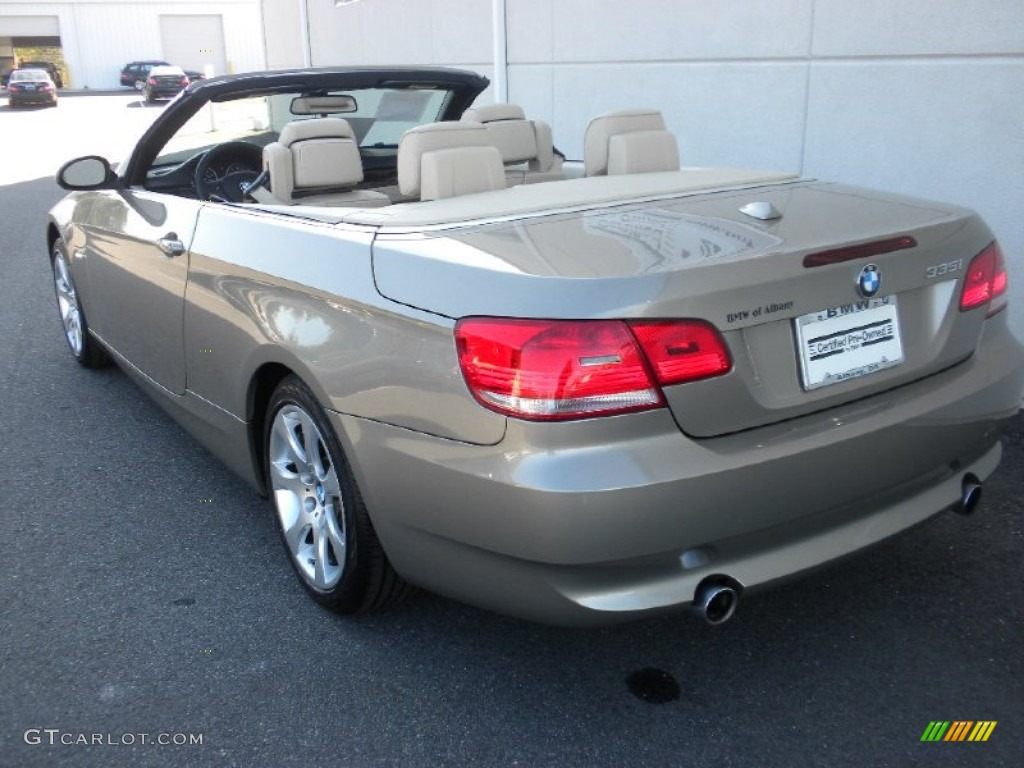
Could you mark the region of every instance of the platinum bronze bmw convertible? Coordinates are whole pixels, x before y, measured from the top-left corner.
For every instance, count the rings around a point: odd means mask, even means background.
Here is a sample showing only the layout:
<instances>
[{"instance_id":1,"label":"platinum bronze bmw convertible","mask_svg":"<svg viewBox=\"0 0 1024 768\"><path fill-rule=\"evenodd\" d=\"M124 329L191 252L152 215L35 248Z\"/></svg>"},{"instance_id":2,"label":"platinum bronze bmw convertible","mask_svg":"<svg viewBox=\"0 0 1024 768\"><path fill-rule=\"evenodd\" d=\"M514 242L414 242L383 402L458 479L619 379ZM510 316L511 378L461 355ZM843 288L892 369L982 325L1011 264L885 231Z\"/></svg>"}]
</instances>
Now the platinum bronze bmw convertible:
<instances>
[{"instance_id":1,"label":"platinum bronze bmw convertible","mask_svg":"<svg viewBox=\"0 0 1024 768\"><path fill-rule=\"evenodd\" d=\"M730 618L741 593L865 548L947 509L970 513L1000 458L1000 429L1019 409L1024 381L1024 350L1007 328L1007 273L999 246L980 217L962 208L772 172L681 167L677 142L656 110L633 109L597 116L582 131L583 159L568 162L554 149L550 127L510 104L471 106L488 81L470 71L398 68L310 70L232 76L191 84L163 113L116 172L99 156L71 161L57 178L71 193L51 211L47 239L63 330L75 358L89 368L115 360L216 456L272 500L289 560L313 598L344 614L378 609L421 587L509 614L561 624L609 623L693 605L713 624Z\"/></svg>"}]
</instances>

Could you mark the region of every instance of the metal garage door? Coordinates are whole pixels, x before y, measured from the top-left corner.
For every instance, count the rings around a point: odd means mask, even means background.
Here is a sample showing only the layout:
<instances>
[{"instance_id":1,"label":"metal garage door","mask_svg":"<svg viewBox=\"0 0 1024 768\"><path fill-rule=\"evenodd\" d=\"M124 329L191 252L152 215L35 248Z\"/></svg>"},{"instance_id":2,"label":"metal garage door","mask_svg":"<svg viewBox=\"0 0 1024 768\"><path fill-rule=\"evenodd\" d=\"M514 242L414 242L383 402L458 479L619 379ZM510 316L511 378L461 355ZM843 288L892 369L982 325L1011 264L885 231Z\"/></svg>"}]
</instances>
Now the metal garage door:
<instances>
[{"instance_id":1,"label":"metal garage door","mask_svg":"<svg viewBox=\"0 0 1024 768\"><path fill-rule=\"evenodd\" d=\"M219 75L227 73L222 17L218 15L160 15L163 58L172 64L188 69L203 71L210 65L213 69L213 74Z\"/></svg>"},{"instance_id":2,"label":"metal garage door","mask_svg":"<svg viewBox=\"0 0 1024 768\"><path fill-rule=\"evenodd\" d=\"M60 35L58 16L0 16L0 37L56 37Z\"/></svg>"}]
</instances>

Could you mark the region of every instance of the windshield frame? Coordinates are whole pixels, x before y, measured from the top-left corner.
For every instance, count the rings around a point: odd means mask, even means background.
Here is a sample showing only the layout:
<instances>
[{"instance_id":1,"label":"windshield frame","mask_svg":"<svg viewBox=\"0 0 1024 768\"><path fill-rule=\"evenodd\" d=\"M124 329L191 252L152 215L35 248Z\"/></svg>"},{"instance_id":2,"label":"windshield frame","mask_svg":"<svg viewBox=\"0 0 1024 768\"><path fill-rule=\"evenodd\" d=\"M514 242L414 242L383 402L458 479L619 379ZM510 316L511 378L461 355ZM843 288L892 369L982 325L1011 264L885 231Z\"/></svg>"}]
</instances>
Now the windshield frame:
<instances>
[{"instance_id":1,"label":"windshield frame","mask_svg":"<svg viewBox=\"0 0 1024 768\"><path fill-rule=\"evenodd\" d=\"M243 94L237 99L209 101L176 131L159 150L148 170L149 174L177 165L219 144L230 142L248 143L261 148L278 139L281 131L287 124L325 117L341 117L348 123L361 150L395 150L403 133L413 127L438 121L445 112L452 95L451 90L438 88L395 88L389 87L320 93L316 97L348 96L352 98L356 110L308 114L291 112L294 100L310 95L304 90L257 95Z\"/></svg>"},{"instance_id":2,"label":"windshield frame","mask_svg":"<svg viewBox=\"0 0 1024 768\"><path fill-rule=\"evenodd\" d=\"M145 186L147 174L161 150L180 128L209 102L232 101L242 97L301 92L313 95L326 91L351 91L363 88L434 88L445 89L451 92L439 117L440 121L457 120L489 83L488 78L475 72L440 67L394 68L353 67L349 68L305 69L223 76L193 83L181 92L142 136L119 175L124 186Z\"/></svg>"}]
</instances>

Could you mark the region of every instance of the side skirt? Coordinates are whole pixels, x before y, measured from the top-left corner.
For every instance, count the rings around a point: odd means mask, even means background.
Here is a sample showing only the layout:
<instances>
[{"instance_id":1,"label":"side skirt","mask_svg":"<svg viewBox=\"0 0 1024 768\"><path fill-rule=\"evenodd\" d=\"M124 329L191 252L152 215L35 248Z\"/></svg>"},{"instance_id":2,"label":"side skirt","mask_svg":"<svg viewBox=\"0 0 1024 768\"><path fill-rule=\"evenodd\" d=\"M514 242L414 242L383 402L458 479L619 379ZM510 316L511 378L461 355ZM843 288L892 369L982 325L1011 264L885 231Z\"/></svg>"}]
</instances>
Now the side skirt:
<instances>
[{"instance_id":1,"label":"side skirt","mask_svg":"<svg viewBox=\"0 0 1024 768\"><path fill-rule=\"evenodd\" d=\"M267 495L257 465L257 453L251 449L249 435L249 423L195 393L188 390L179 395L164 387L143 372L117 352L98 335L90 330L91 335L100 343L122 370L132 378L145 392L195 439L261 495Z\"/></svg>"}]
</instances>

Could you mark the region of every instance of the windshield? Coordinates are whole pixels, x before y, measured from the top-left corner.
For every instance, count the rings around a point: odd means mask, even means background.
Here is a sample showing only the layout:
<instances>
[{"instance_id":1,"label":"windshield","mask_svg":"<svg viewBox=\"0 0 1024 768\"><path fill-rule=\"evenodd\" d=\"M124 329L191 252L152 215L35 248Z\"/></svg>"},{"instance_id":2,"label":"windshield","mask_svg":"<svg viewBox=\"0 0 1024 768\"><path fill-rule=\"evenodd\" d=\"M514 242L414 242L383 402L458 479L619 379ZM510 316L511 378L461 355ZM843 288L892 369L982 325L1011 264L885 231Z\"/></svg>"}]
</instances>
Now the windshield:
<instances>
[{"instance_id":1,"label":"windshield","mask_svg":"<svg viewBox=\"0 0 1024 768\"><path fill-rule=\"evenodd\" d=\"M19 70L12 73L10 80L11 82L34 81L46 81L50 79L48 73L42 70Z\"/></svg>"},{"instance_id":2,"label":"windshield","mask_svg":"<svg viewBox=\"0 0 1024 768\"><path fill-rule=\"evenodd\" d=\"M294 99L309 95L297 91L208 103L175 133L163 148L153 163L153 168L180 163L202 150L227 141L241 141L262 147L276 140L284 126L290 122L324 116L319 114L294 114L292 110ZM377 88L314 94L318 97L349 97L354 100L354 110L327 113L327 116L344 118L351 125L361 148L395 148L404 132L419 125L439 121L451 96L451 91L437 88Z\"/></svg>"}]
</instances>

